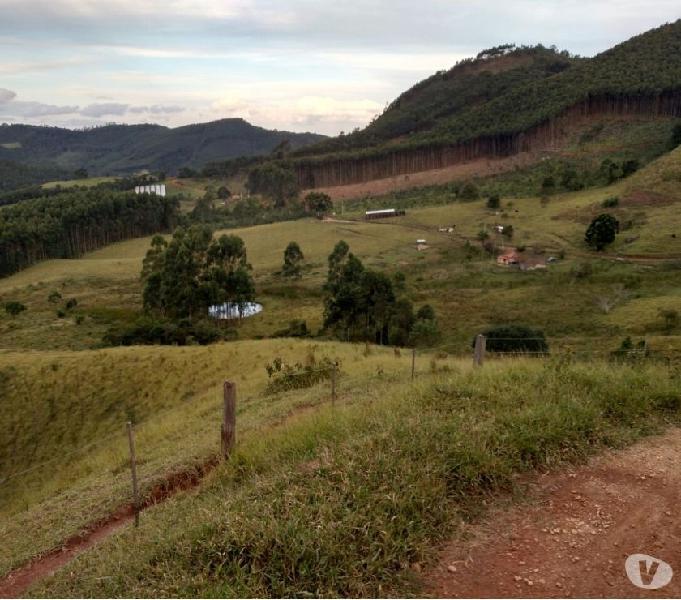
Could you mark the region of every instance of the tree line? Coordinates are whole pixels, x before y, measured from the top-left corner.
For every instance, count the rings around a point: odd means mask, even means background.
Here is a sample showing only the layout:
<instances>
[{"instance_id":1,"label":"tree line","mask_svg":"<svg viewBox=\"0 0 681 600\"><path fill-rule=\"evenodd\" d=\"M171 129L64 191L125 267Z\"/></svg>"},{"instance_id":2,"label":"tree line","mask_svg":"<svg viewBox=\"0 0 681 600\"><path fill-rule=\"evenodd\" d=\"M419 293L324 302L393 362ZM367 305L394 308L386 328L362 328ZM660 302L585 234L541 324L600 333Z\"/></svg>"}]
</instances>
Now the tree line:
<instances>
[{"instance_id":1,"label":"tree line","mask_svg":"<svg viewBox=\"0 0 681 600\"><path fill-rule=\"evenodd\" d=\"M178 202L174 198L114 191L109 189L90 189L65 192L56 196L29 200L3 208L0 212L0 276L6 276L42 260L54 258L74 258L108 244L126 239L172 229L177 221Z\"/></svg>"}]
</instances>

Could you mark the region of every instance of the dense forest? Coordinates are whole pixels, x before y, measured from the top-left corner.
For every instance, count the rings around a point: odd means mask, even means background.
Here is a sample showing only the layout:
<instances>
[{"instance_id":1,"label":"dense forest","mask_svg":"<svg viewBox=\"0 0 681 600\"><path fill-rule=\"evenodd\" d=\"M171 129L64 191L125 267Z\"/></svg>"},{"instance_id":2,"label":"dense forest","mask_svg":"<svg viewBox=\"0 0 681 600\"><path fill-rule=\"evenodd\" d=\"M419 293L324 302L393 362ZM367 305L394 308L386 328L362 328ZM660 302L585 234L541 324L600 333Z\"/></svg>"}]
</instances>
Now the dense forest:
<instances>
[{"instance_id":1,"label":"dense forest","mask_svg":"<svg viewBox=\"0 0 681 600\"><path fill-rule=\"evenodd\" d=\"M0 276L6 276L41 260L53 258L73 258L110 243L130 238L168 230L174 226L177 216L178 204L176 199L145 194L141 195L104 189L65 192L56 196L25 201L0 210Z\"/></svg>"},{"instance_id":2,"label":"dense forest","mask_svg":"<svg viewBox=\"0 0 681 600\"><path fill-rule=\"evenodd\" d=\"M53 165L36 165L28 166L20 164L12 160L4 160L0 159L0 193L8 191L44 183L53 180L66 179L71 174L64 170Z\"/></svg>"},{"instance_id":3,"label":"dense forest","mask_svg":"<svg viewBox=\"0 0 681 600\"><path fill-rule=\"evenodd\" d=\"M578 59L546 49L510 49L502 53L488 53L422 82L398 98L377 120L362 131L294 152L294 164L300 185L306 187L343 184L445 166L478 157L508 156L557 136L561 127L576 118L606 114L632 114L681 116L681 24L680 20L631 39L591 59ZM453 96L462 94L462 102Z\"/></svg>"}]
</instances>

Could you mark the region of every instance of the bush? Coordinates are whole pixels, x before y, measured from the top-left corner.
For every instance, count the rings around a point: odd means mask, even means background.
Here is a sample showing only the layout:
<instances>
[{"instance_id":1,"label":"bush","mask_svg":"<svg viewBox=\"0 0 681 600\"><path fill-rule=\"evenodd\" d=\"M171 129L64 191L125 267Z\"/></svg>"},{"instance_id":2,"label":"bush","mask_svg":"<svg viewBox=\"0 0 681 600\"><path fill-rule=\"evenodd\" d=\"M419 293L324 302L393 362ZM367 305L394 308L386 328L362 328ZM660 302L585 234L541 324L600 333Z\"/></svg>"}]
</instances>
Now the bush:
<instances>
[{"instance_id":1,"label":"bush","mask_svg":"<svg viewBox=\"0 0 681 600\"><path fill-rule=\"evenodd\" d=\"M57 291L53 291L49 294L48 298L48 302L53 303L53 304L58 302L58 301L62 299L62 295Z\"/></svg>"},{"instance_id":2,"label":"bush","mask_svg":"<svg viewBox=\"0 0 681 600\"><path fill-rule=\"evenodd\" d=\"M486 339L486 350L490 352L513 353L537 353L546 354L550 350L543 331L525 326L521 325L503 325L490 328L482 332ZM471 347L475 347L475 339L474 337Z\"/></svg>"},{"instance_id":3,"label":"bush","mask_svg":"<svg viewBox=\"0 0 681 600\"><path fill-rule=\"evenodd\" d=\"M111 328L104 336L104 342L109 345L117 346L144 345L177 345L182 346L197 343L203 345L215 342L225 337L224 333L211 322L203 321L192 322L187 320L174 321L158 319L144 315L131 325ZM230 336L235 337L235 332L230 331Z\"/></svg>"},{"instance_id":4,"label":"bush","mask_svg":"<svg viewBox=\"0 0 681 600\"><path fill-rule=\"evenodd\" d=\"M67 311L70 310L74 309L77 305L78 303L76 299L74 298L69 298L65 304L65 308Z\"/></svg>"},{"instance_id":5,"label":"bush","mask_svg":"<svg viewBox=\"0 0 681 600\"><path fill-rule=\"evenodd\" d=\"M479 197L479 191L476 185L469 182L464 185L459 194L459 198L463 200L477 200Z\"/></svg>"},{"instance_id":6,"label":"bush","mask_svg":"<svg viewBox=\"0 0 681 600\"><path fill-rule=\"evenodd\" d=\"M16 316L22 312L26 311L27 309L25 305L19 302L15 301L11 301L6 303L5 304L5 311L12 317Z\"/></svg>"},{"instance_id":7,"label":"bush","mask_svg":"<svg viewBox=\"0 0 681 600\"><path fill-rule=\"evenodd\" d=\"M298 389L308 388L324 380L330 379L334 370L338 371L340 364L338 360L333 361L326 356L318 362L313 358L305 365L298 363L291 365L287 364L278 356L269 364L265 368L268 374L269 381L265 391L266 394L271 394Z\"/></svg>"},{"instance_id":8,"label":"bush","mask_svg":"<svg viewBox=\"0 0 681 600\"><path fill-rule=\"evenodd\" d=\"M618 206L619 204L619 198L614 196L612 197L607 198L600 204L604 208L613 208Z\"/></svg>"},{"instance_id":9,"label":"bush","mask_svg":"<svg viewBox=\"0 0 681 600\"><path fill-rule=\"evenodd\" d=\"M500 198L498 194L494 194L489 197L486 204L487 208L490 209L495 210L500 208Z\"/></svg>"}]
</instances>

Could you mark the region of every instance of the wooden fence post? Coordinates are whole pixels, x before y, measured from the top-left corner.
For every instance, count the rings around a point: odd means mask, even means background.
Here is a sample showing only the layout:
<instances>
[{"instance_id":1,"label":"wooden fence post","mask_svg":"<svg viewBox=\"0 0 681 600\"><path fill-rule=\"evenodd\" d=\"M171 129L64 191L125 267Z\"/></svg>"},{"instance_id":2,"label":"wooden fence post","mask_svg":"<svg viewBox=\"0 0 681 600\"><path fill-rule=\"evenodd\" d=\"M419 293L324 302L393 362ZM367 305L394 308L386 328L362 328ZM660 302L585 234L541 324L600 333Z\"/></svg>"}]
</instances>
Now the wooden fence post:
<instances>
[{"instance_id":1,"label":"wooden fence post","mask_svg":"<svg viewBox=\"0 0 681 600\"><path fill-rule=\"evenodd\" d=\"M474 358L474 366L481 366L484 360L486 349L486 338L483 334L478 334L475 339Z\"/></svg>"},{"instance_id":2,"label":"wooden fence post","mask_svg":"<svg viewBox=\"0 0 681 600\"><path fill-rule=\"evenodd\" d=\"M139 527L139 512L140 506L139 499L139 495L136 466L136 457L135 444L134 429L131 421L127 422L127 429L129 444L132 482L133 498L134 520L135 527Z\"/></svg>"},{"instance_id":3,"label":"wooden fence post","mask_svg":"<svg viewBox=\"0 0 681 600\"><path fill-rule=\"evenodd\" d=\"M337 365L334 363L331 374L331 398L332 406L335 406L336 401L337 397Z\"/></svg>"},{"instance_id":4,"label":"wooden fence post","mask_svg":"<svg viewBox=\"0 0 681 600\"><path fill-rule=\"evenodd\" d=\"M415 367L416 351L416 347L412 347L412 354L411 373L411 377L412 381L414 380L415 376Z\"/></svg>"},{"instance_id":5,"label":"wooden fence post","mask_svg":"<svg viewBox=\"0 0 681 600\"><path fill-rule=\"evenodd\" d=\"M221 449L223 458L227 459L235 444L236 414L236 383L225 380L223 388L224 403L223 410L223 420L221 428Z\"/></svg>"}]
</instances>

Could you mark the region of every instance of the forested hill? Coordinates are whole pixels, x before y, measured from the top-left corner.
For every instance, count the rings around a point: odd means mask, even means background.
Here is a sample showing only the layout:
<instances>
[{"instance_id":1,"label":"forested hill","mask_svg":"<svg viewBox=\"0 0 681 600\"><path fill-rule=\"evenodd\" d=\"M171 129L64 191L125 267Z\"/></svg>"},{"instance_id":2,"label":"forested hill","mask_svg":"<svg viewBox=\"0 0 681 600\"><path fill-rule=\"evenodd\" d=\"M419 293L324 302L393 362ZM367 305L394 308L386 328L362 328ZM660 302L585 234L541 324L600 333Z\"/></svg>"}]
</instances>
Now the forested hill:
<instances>
[{"instance_id":1,"label":"forested hill","mask_svg":"<svg viewBox=\"0 0 681 600\"><path fill-rule=\"evenodd\" d=\"M447 71L440 71L418 83L395 99L386 110L364 129L342 136L326 140L298 154L304 154L365 147L432 129L437 125L467 109L493 100L507 91L524 84L544 80L548 77L564 71L582 59L570 56L567 51L560 52L540 45L535 47L517 47L513 45L503 45L480 52L475 58L463 60Z\"/></svg>"},{"instance_id":2,"label":"forested hill","mask_svg":"<svg viewBox=\"0 0 681 600\"><path fill-rule=\"evenodd\" d=\"M495 48L446 72L437 74L414 87L391 104L384 114L362 131L324 142L296 152L296 168L300 184L305 187L343 184L440 167L479 157L505 156L540 145L557 132L555 119L604 114L643 114L653 116L681 116L681 24L680 20L637 36L593 58L579 59L544 48Z\"/></svg>"},{"instance_id":3,"label":"forested hill","mask_svg":"<svg viewBox=\"0 0 681 600\"><path fill-rule=\"evenodd\" d=\"M111 125L85 130L71 130L62 128L24 125L0 125L0 160L12 161L26 166L49 165L56 169L71 171L84 168L94 175L129 173L145 169L173 174L183 167L200 167L209 162L237 157L268 154L279 145L288 141L292 150L321 140L324 136L311 133L295 133L283 131L274 131L251 125L242 119L224 119L217 121L172 128L155 125Z\"/></svg>"}]
</instances>

